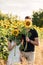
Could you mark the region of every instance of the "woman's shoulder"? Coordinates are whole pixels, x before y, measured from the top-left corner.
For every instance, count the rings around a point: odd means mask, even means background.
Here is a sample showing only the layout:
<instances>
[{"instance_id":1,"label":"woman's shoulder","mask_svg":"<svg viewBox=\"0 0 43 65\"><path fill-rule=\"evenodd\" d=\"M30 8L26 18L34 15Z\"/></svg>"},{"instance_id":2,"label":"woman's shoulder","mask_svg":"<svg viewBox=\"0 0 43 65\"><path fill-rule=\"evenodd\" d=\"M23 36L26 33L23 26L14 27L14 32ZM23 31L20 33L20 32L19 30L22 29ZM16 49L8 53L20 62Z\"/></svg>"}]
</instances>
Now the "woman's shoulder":
<instances>
[{"instance_id":1,"label":"woman's shoulder","mask_svg":"<svg viewBox=\"0 0 43 65\"><path fill-rule=\"evenodd\" d=\"M11 45L14 45L14 41L12 39Z\"/></svg>"}]
</instances>

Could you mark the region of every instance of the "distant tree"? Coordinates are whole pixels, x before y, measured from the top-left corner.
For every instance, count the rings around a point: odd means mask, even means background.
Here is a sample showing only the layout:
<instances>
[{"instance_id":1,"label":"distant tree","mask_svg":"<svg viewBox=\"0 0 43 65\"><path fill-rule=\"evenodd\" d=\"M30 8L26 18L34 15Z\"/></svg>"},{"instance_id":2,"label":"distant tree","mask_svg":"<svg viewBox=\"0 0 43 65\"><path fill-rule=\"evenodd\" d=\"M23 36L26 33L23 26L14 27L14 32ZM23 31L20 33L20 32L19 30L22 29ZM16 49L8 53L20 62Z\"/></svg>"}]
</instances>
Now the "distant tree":
<instances>
[{"instance_id":1,"label":"distant tree","mask_svg":"<svg viewBox=\"0 0 43 65\"><path fill-rule=\"evenodd\" d=\"M34 10L32 17L33 25L40 26L38 27L43 27L43 10L41 8L40 10L36 12Z\"/></svg>"}]
</instances>

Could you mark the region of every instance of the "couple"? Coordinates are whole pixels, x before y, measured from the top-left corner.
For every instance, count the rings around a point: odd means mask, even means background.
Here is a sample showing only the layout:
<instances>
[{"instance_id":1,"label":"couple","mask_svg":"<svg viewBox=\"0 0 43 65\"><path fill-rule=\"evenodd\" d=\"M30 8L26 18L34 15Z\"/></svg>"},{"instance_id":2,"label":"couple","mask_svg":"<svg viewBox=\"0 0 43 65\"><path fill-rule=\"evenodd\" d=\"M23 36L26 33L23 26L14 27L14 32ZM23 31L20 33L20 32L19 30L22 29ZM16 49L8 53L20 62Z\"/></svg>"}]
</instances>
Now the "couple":
<instances>
[{"instance_id":1,"label":"couple","mask_svg":"<svg viewBox=\"0 0 43 65\"><path fill-rule=\"evenodd\" d=\"M22 45L23 45L25 49L26 43L27 41L27 48L24 52L24 49L21 50L19 49L20 45L18 46L17 47L16 42L12 41L11 45L9 41L9 47L10 53L9 53L7 65L14 65L14 63L18 63L23 62L19 60L23 60L22 57L24 57L28 62L28 64L26 65L33 65L34 60L34 56L35 46L38 46L39 45L38 34L36 30L34 29L29 29L31 30L27 31L31 33L31 36L29 37L24 36L26 35L22 35L21 44ZM28 16L26 16L25 19L25 21L28 21L32 19ZM16 48L15 49L15 47L16 47ZM16 51L15 52L15 50L16 50Z\"/></svg>"}]
</instances>

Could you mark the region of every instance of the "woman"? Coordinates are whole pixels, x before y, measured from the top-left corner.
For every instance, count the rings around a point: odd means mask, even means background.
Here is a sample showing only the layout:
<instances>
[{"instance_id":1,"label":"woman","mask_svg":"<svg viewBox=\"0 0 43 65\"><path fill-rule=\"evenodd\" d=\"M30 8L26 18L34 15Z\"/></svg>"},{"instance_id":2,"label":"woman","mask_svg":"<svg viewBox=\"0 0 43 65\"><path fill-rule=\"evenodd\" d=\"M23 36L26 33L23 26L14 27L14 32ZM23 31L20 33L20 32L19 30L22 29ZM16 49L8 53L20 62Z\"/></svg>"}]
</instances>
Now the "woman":
<instances>
[{"instance_id":1,"label":"woman","mask_svg":"<svg viewBox=\"0 0 43 65\"><path fill-rule=\"evenodd\" d=\"M10 40L8 44L9 54L7 64L8 65L13 65L15 63L20 63L20 56L19 45L17 47L16 42L12 41L10 43Z\"/></svg>"}]
</instances>

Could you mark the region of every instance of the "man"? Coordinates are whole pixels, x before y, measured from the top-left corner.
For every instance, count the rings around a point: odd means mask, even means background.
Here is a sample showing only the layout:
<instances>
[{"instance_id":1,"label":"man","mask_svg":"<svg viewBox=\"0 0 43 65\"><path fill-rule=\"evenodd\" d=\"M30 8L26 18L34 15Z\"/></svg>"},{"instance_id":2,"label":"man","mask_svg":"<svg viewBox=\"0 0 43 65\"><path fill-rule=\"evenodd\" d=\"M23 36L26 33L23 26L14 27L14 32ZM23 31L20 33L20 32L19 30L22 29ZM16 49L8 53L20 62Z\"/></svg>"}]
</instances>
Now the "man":
<instances>
[{"instance_id":1,"label":"man","mask_svg":"<svg viewBox=\"0 0 43 65\"><path fill-rule=\"evenodd\" d=\"M34 60L34 56L35 46L38 46L39 45L38 34L36 30L34 29L29 29L31 30L27 31L31 33L31 36L30 37L26 37L26 36L22 34L22 42L21 43L24 47L25 49L26 43L27 41L27 47L25 51L24 50L23 48L21 51L21 57L25 57L28 62L28 65L33 65ZM28 21L32 19L28 16L26 16L25 19L25 21Z\"/></svg>"}]
</instances>

